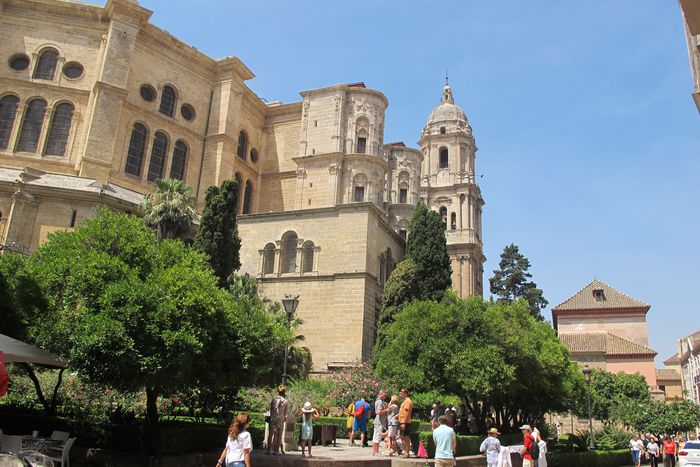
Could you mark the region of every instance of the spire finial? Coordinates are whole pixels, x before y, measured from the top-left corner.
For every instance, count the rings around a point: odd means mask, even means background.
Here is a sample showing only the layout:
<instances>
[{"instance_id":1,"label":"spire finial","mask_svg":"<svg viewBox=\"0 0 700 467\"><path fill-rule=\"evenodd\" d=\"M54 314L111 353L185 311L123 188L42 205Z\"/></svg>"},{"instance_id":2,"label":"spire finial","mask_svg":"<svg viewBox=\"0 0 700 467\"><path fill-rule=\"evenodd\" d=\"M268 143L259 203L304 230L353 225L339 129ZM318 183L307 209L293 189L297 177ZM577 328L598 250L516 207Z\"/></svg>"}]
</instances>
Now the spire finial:
<instances>
[{"instance_id":1,"label":"spire finial","mask_svg":"<svg viewBox=\"0 0 700 467\"><path fill-rule=\"evenodd\" d=\"M448 70L446 66L445 81L445 85L447 86L449 85L448 78Z\"/></svg>"}]
</instances>

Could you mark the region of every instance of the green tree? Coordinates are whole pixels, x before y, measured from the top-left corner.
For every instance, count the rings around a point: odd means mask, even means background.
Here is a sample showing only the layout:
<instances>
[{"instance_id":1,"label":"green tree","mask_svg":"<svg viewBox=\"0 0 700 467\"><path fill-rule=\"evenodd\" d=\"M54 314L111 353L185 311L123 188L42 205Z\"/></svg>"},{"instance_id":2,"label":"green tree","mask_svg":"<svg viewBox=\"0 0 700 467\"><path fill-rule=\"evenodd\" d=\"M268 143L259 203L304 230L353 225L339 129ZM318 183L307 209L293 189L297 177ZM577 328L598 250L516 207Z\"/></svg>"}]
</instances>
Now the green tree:
<instances>
[{"instance_id":1,"label":"green tree","mask_svg":"<svg viewBox=\"0 0 700 467\"><path fill-rule=\"evenodd\" d=\"M219 288L204 255L175 240L157 241L153 233L136 217L102 210L99 216L85 222L75 231L53 233L31 259L31 269L47 300L47 308L32 330L38 341L46 348L69 358L72 366L89 381L124 391L146 391L148 421L155 424L158 419L157 396L194 389L226 392L257 376L259 371L269 369L272 363L269 354L260 349L276 349L287 337L287 333L266 310L237 303L227 291Z\"/></svg>"},{"instance_id":2,"label":"green tree","mask_svg":"<svg viewBox=\"0 0 700 467\"><path fill-rule=\"evenodd\" d=\"M593 418L608 424L615 420L614 410L617 406L633 404L647 405L650 401L649 389L645 379L642 375L621 373L615 374L599 369L593 369L591 375L591 410ZM587 401L584 396L579 401L576 411L579 416L587 418Z\"/></svg>"},{"instance_id":3,"label":"green tree","mask_svg":"<svg viewBox=\"0 0 700 467\"><path fill-rule=\"evenodd\" d=\"M194 208L195 200L190 187L180 180L174 179L155 180L156 188L156 193L146 195L141 205L141 209L145 224L156 229L158 240L177 238L187 232L196 213Z\"/></svg>"},{"instance_id":4,"label":"green tree","mask_svg":"<svg viewBox=\"0 0 700 467\"><path fill-rule=\"evenodd\" d=\"M210 264L219 280L219 285L224 287L232 273L240 268L240 253L241 241L238 233L236 211L240 187L235 180L224 180L220 188L212 186L207 189L205 197L205 205L195 243L196 248L203 252L208 256Z\"/></svg>"},{"instance_id":5,"label":"green tree","mask_svg":"<svg viewBox=\"0 0 700 467\"><path fill-rule=\"evenodd\" d=\"M392 272L385 284L382 299L382 309L379 315L377 326L377 337L375 346L378 349L384 346L384 342L386 327L394 321L394 316L400 311L403 304L407 303L416 298L417 290L415 286L418 276L418 269L415 263L412 259L408 258L400 262Z\"/></svg>"},{"instance_id":6,"label":"green tree","mask_svg":"<svg viewBox=\"0 0 700 467\"><path fill-rule=\"evenodd\" d=\"M421 392L434 391L459 396L482 430L486 428L486 418L491 410L495 409L497 425L511 427L526 421L531 422L541 420L545 412L567 410L579 396L583 386L582 374L570 360L567 348L560 343L551 327L531 317L526 301L517 301L511 304L489 303L478 297L461 299L449 292L441 302L415 301L406 305L387 329L385 346L375 354L377 372L395 384L408 387Z\"/></svg>"},{"instance_id":7,"label":"green tree","mask_svg":"<svg viewBox=\"0 0 700 467\"><path fill-rule=\"evenodd\" d=\"M28 340L27 328L36 318L41 309L46 305L40 289L34 278L26 269L26 257L20 254L12 253L4 253L0 258L0 333L17 339Z\"/></svg>"},{"instance_id":8,"label":"green tree","mask_svg":"<svg viewBox=\"0 0 700 467\"><path fill-rule=\"evenodd\" d=\"M439 300L451 286L452 282L451 277L452 273L449 256L447 250L444 224L438 213L428 209L424 202L420 202L414 210L409 225L409 233L406 245L406 257L411 259L415 264L418 270L412 285L416 290L416 296L422 299L432 299Z\"/></svg>"},{"instance_id":9,"label":"green tree","mask_svg":"<svg viewBox=\"0 0 700 467\"><path fill-rule=\"evenodd\" d=\"M615 404L611 410L611 416L614 421L639 431L659 434L684 432L693 430L700 425L700 406L692 401L688 400L683 400L670 403L648 401L644 402L631 399L625 399Z\"/></svg>"},{"instance_id":10,"label":"green tree","mask_svg":"<svg viewBox=\"0 0 700 467\"><path fill-rule=\"evenodd\" d=\"M530 264L529 260L519 252L518 246L511 244L504 248L500 258L499 269L493 271L494 275L490 280L490 291L498 297L497 301L509 303L519 298L526 300L530 306L531 314L540 320L544 319L541 312L549 303L543 296L543 291L537 287L536 283L530 280L532 276L529 272Z\"/></svg>"}]
</instances>

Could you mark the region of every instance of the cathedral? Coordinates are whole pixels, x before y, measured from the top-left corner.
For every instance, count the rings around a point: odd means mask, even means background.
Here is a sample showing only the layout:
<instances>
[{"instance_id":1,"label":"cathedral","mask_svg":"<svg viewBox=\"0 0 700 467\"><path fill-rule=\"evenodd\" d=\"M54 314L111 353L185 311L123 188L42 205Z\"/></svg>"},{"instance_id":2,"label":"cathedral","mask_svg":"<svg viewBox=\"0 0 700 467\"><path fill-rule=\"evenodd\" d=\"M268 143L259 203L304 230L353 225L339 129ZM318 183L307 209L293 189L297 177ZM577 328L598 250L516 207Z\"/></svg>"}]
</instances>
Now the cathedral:
<instances>
[{"instance_id":1,"label":"cathedral","mask_svg":"<svg viewBox=\"0 0 700 467\"><path fill-rule=\"evenodd\" d=\"M387 97L361 83L339 84L301 92L298 103L266 102L244 84L255 76L238 57L211 58L149 22L151 12L134 0L109 0L105 6L65 0L0 0L0 244L3 251L33 252L55 231L69 229L95 214L96 205L135 214L144 195L153 191L155 179L178 178L193 188L201 212L206 188L232 178L241 186L238 206L242 272L258 278L260 292L275 301L289 294L299 295L298 315L305 321L301 331L312 354L315 372L324 372L371 356L383 286L394 267L403 258L412 209L421 200L441 215L445 227L454 289L460 296L481 295L484 257L481 223L483 201L475 176L476 143L466 115L456 103L447 81L414 147L383 141Z\"/></svg>"}]
</instances>

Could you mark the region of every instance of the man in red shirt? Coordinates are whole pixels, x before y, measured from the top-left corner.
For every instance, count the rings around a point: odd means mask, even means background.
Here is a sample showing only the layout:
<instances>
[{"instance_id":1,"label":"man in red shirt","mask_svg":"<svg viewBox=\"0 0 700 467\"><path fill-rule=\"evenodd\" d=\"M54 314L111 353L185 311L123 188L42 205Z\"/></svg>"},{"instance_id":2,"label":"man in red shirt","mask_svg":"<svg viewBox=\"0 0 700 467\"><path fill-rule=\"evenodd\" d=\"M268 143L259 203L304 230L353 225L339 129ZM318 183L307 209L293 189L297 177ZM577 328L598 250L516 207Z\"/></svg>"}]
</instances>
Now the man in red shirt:
<instances>
[{"instance_id":1,"label":"man in red shirt","mask_svg":"<svg viewBox=\"0 0 700 467\"><path fill-rule=\"evenodd\" d=\"M676 467L675 458L677 451L677 446L675 442L670 435L665 435L662 447L664 454L664 467Z\"/></svg>"},{"instance_id":2,"label":"man in red shirt","mask_svg":"<svg viewBox=\"0 0 700 467\"><path fill-rule=\"evenodd\" d=\"M534 467L534 463L532 457L532 452L534 440L533 436L531 435L532 429L529 425L524 425L520 427L520 429L524 436L523 447L521 451L521 455L523 459L522 467Z\"/></svg>"}]
</instances>

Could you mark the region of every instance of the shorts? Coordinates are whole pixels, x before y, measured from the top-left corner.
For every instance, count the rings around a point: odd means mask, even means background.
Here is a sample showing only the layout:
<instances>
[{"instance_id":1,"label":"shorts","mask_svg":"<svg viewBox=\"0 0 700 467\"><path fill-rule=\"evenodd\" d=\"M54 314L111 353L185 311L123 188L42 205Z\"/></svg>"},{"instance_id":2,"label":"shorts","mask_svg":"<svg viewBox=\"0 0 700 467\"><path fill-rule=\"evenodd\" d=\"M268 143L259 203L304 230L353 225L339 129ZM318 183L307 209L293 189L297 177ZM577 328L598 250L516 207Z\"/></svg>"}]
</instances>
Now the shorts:
<instances>
[{"instance_id":1,"label":"shorts","mask_svg":"<svg viewBox=\"0 0 700 467\"><path fill-rule=\"evenodd\" d=\"M456 463L455 459L436 458L434 463L435 467L453 467L457 464Z\"/></svg>"},{"instance_id":2,"label":"shorts","mask_svg":"<svg viewBox=\"0 0 700 467\"><path fill-rule=\"evenodd\" d=\"M357 432L366 433L367 431L367 420L363 418L359 418L358 420L357 416L354 420L353 429L353 431Z\"/></svg>"},{"instance_id":3,"label":"shorts","mask_svg":"<svg viewBox=\"0 0 700 467\"><path fill-rule=\"evenodd\" d=\"M382 441L384 432L383 431L381 425L379 425L375 424L374 426L372 442L375 443L379 443Z\"/></svg>"},{"instance_id":4,"label":"shorts","mask_svg":"<svg viewBox=\"0 0 700 467\"><path fill-rule=\"evenodd\" d=\"M397 425L390 425L388 428L388 436L391 438L396 438L398 435L399 430L399 426Z\"/></svg>"},{"instance_id":5,"label":"shorts","mask_svg":"<svg viewBox=\"0 0 700 467\"><path fill-rule=\"evenodd\" d=\"M406 437L410 435L411 431L411 426L409 422L408 424L402 425L400 429L400 434L402 437Z\"/></svg>"},{"instance_id":6,"label":"shorts","mask_svg":"<svg viewBox=\"0 0 700 467\"><path fill-rule=\"evenodd\" d=\"M638 450L631 450L631 452L632 460L633 464L637 464L639 462L640 458L640 451Z\"/></svg>"},{"instance_id":7,"label":"shorts","mask_svg":"<svg viewBox=\"0 0 700 467\"><path fill-rule=\"evenodd\" d=\"M236 461L232 462L226 463L226 467L245 467L245 462L243 461Z\"/></svg>"}]
</instances>

